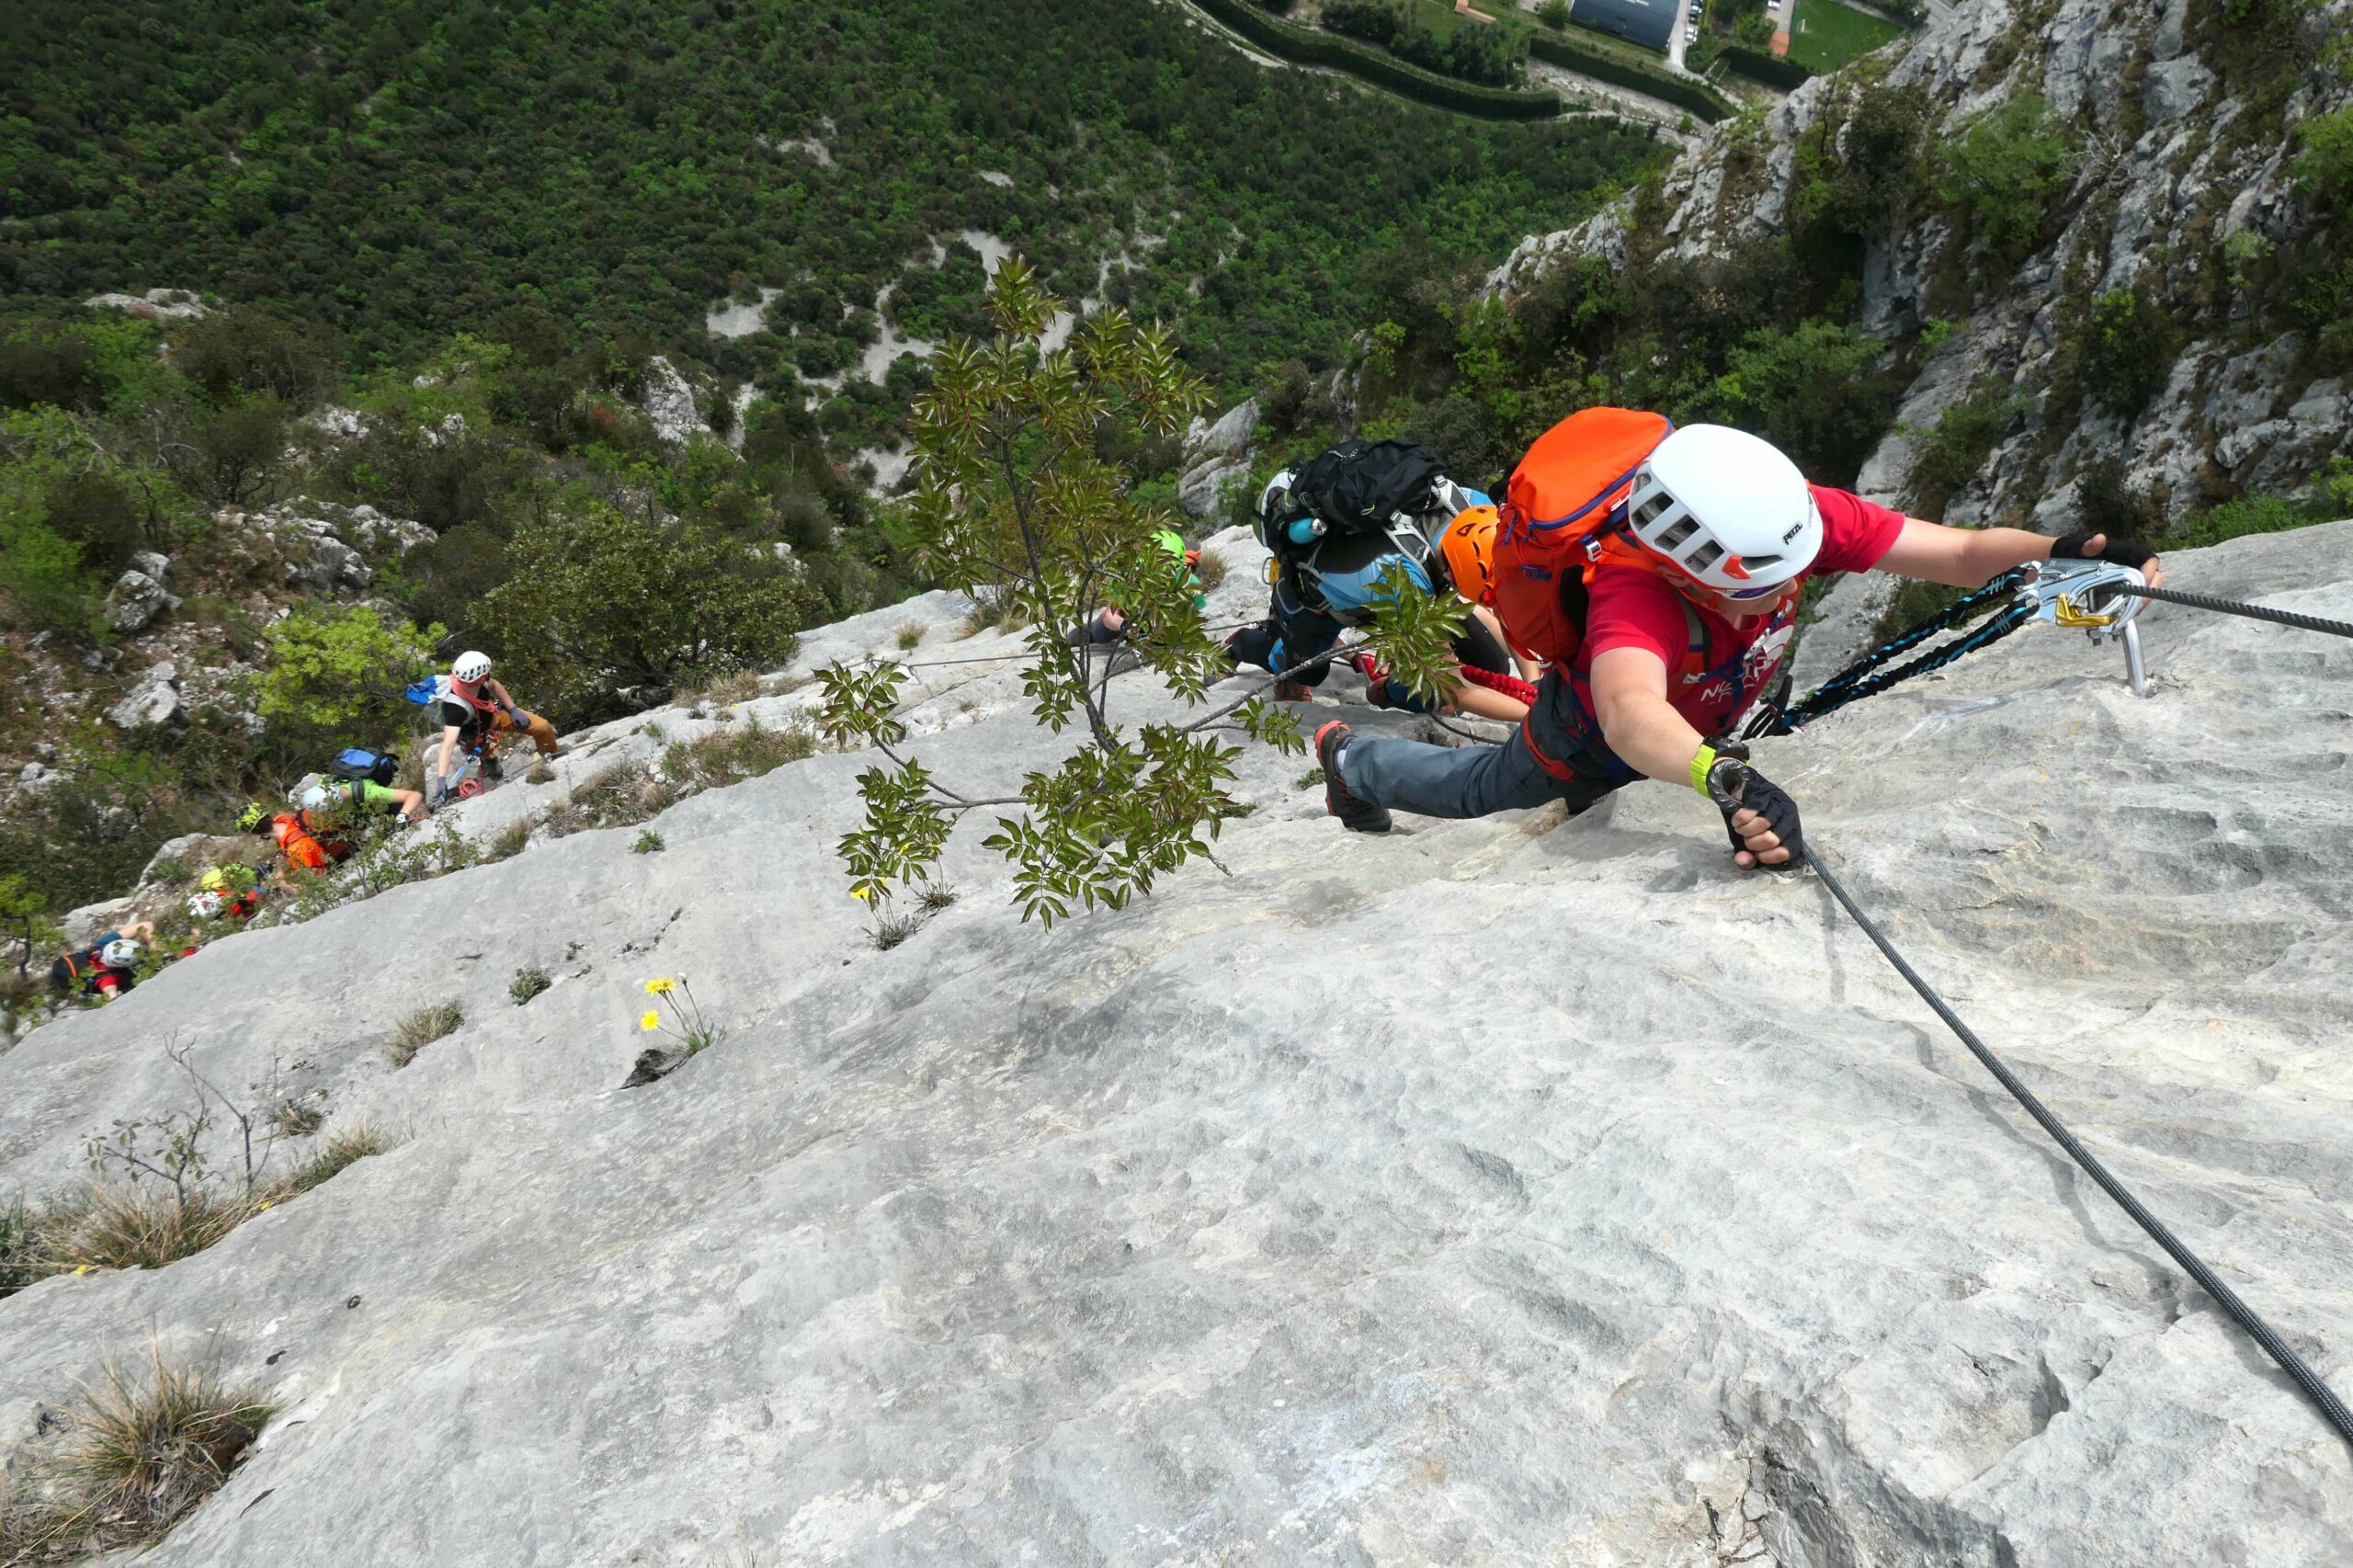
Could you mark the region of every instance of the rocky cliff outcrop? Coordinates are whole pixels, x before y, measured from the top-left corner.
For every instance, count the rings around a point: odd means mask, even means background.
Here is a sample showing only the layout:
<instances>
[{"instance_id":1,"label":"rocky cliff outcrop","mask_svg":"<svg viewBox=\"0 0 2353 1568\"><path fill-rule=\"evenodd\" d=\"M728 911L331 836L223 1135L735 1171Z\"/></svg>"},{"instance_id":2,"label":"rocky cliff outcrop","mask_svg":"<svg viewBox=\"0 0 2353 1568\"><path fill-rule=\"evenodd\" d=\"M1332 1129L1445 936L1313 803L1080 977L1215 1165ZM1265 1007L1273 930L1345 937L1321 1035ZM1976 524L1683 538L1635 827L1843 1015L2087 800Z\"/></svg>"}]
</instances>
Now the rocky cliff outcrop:
<instances>
[{"instance_id":1,"label":"rocky cliff outcrop","mask_svg":"<svg viewBox=\"0 0 2353 1568\"><path fill-rule=\"evenodd\" d=\"M1888 359L1912 372L1895 431L1864 466L1859 488L1888 500L1912 494L1921 432L1963 398L2006 399L2000 437L1943 505L1947 518L2060 528L2084 514L2089 486L2165 517L2245 494L2305 494L2331 460L2353 449L2353 380L2343 373L2343 346L2323 351L2285 302L2298 285L2275 274L2319 233L2325 216L2292 170L2299 126L2353 103L2342 60L2353 4L2225 9L2209 0L1984 0L1939 13L1920 33L1839 75L1812 80L1758 123L1722 126L1668 171L1652 243L1666 257L1726 259L1790 232L1805 175L1800 148L1817 133L1849 150L1852 129L1839 122L1863 82L1925 99L1930 148L1949 147L1976 117L2010 100L2044 99L2067 148L2064 177L2022 254L2004 256L1932 201L1888 213L1889 226L1868 242L1861 275L1861 329L1905 351ZM2093 301L2141 294L2158 380L2143 407L2087 381L2079 363ZM1529 238L1490 278L1492 289L1512 295L1566 256L1625 258L1639 204L1628 199L1573 230Z\"/></svg>"},{"instance_id":2,"label":"rocky cliff outcrop","mask_svg":"<svg viewBox=\"0 0 2353 1568\"><path fill-rule=\"evenodd\" d=\"M59 1019L0 1057L0 1194L73 1183L85 1137L184 1103L166 1040L223 1086L276 1082L345 1127L371 1119L405 1139L166 1269L50 1278L0 1302L0 1441L40 1441L46 1410L110 1358L209 1356L279 1403L259 1450L148 1559L156 1564L707 1564L744 1549L789 1563L1579 1562L2316 1568L2353 1540L2353 1460L2291 1389L1985 1079L1809 881L1731 871L1712 812L1687 791L1638 787L1575 822L1550 810L1348 838L1291 759L1250 747L1218 858L1129 908L1025 929L977 824L956 835L945 870L961 897L883 951L832 856L869 756L824 753L674 806L646 825L581 833L290 926L222 939L102 1010ZM1858 896L2023 1074L2341 1389L2353 1378L2353 1080L2342 1066L2353 878L2353 646L2160 605L2146 617L2154 691L2133 699L2112 652L2040 629L1764 747ZM963 606L943 595L813 632L801 662L893 652L916 624L918 669L908 744L944 777L997 794L1060 747L1024 716L1011 638L960 635ZM2178 583L2353 618L2353 523L2176 556ZM588 733L546 785L511 784L447 819L485 834L669 740L805 709L801 689ZM728 1039L636 1088L644 980L683 973ZM450 1001L463 1024L395 1068L385 1047L404 1014ZM1255 551L1232 531L1213 620L1256 608ZM1113 680L1131 713L1174 707L1140 671ZM1365 727L1410 732L1419 721L1353 706ZM521 970L552 983L517 1006Z\"/></svg>"}]
</instances>

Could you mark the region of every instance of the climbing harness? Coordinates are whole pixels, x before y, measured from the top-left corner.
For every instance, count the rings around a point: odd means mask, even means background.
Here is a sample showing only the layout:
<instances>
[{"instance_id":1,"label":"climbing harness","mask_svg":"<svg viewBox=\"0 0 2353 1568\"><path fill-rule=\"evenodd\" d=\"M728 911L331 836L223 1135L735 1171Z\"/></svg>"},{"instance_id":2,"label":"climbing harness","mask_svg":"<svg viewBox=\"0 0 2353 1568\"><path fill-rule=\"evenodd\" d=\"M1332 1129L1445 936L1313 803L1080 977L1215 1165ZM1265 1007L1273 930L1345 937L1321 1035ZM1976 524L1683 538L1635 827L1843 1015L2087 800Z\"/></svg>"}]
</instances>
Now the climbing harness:
<instances>
[{"instance_id":1,"label":"climbing harness","mask_svg":"<svg viewBox=\"0 0 2353 1568\"><path fill-rule=\"evenodd\" d=\"M1831 894L1899 974L2018 1102L2087 1175L2284 1370L2347 1444L2353 1446L2353 1413L2290 1346L2096 1157L1952 1009L1905 959L1847 891L1813 846L1801 848L1793 864L1809 865ZM1721 809L1737 809L1745 787L1742 765L1717 764L1734 778L1730 789L1718 785L1716 772L1710 773L1710 790Z\"/></svg>"}]
</instances>

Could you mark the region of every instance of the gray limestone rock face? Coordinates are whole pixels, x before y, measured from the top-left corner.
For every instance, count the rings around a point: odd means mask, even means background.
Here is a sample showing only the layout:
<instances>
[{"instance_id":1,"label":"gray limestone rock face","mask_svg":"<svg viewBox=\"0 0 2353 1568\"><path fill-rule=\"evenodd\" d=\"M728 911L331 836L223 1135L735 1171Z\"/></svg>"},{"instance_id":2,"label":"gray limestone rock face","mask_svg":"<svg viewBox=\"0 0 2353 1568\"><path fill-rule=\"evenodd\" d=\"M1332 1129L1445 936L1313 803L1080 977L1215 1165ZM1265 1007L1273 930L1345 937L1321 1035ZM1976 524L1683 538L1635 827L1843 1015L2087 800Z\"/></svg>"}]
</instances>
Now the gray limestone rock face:
<instances>
[{"instance_id":1,"label":"gray limestone rock face","mask_svg":"<svg viewBox=\"0 0 2353 1568\"><path fill-rule=\"evenodd\" d=\"M86 947L100 934L131 917L135 900L128 896L78 907L59 917L64 946L70 949Z\"/></svg>"},{"instance_id":2,"label":"gray limestone rock face","mask_svg":"<svg viewBox=\"0 0 2353 1568\"><path fill-rule=\"evenodd\" d=\"M142 570L126 570L117 581L108 597L109 624L116 632L129 634L143 631L176 602L155 577Z\"/></svg>"},{"instance_id":3,"label":"gray limestone rock face","mask_svg":"<svg viewBox=\"0 0 2353 1568\"><path fill-rule=\"evenodd\" d=\"M297 556L287 561L283 568L286 585L328 595L339 587L364 588L373 582L373 573L357 550L328 534L312 538Z\"/></svg>"},{"instance_id":4,"label":"gray limestone rock face","mask_svg":"<svg viewBox=\"0 0 2353 1568\"><path fill-rule=\"evenodd\" d=\"M156 664L144 672L130 692L105 711L105 719L120 730L131 731L165 724L178 719L183 710L176 664L166 661Z\"/></svg>"},{"instance_id":5,"label":"gray limestone rock face","mask_svg":"<svg viewBox=\"0 0 2353 1568\"><path fill-rule=\"evenodd\" d=\"M1247 477L1251 465L1255 431L1260 414L1255 396L1225 412L1214 423L1196 418L1185 440L1177 488L1179 504L1192 517L1208 517L1217 509L1228 483Z\"/></svg>"},{"instance_id":6,"label":"gray limestone rock face","mask_svg":"<svg viewBox=\"0 0 2353 1568\"><path fill-rule=\"evenodd\" d=\"M240 1090L280 1065L343 1126L371 1119L404 1140L167 1268L48 1278L0 1303L0 1441L16 1441L109 1358L206 1356L279 1404L258 1452L142 1562L159 1568L544 1568L725 1562L859 1564L1540 1563L2320 1568L2353 1540L2353 1459L2291 1388L1984 1075L1809 879L1734 871L1714 811L1686 789L1638 784L1573 821L1552 808L1347 836L1292 757L1245 746L1217 856L1129 906L1025 927L981 821L957 830L940 874L961 896L885 951L834 855L874 755L822 753L652 818L663 852L631 854L640 824L533 842L522 856L211 944L105 1008L60 1017L0 1057L0 1196L77 1182L85 1137L186 1101L160 1046L176 1032L210 1078ZM2353 644L2162 605L2146 614L2152 695L2132 698L2115 651L2042 627L1759 748L1758 765L1801 800L1813 845L1990 1043L2341 1391L2353 1381L2353 1075L2343 1066L2353 876ZM970 604L943 593L814 631L781 684L925 634L904 708L908 751L958 790L1006 794L1066 746L1025 717L1018 636L961 630ZM2176 585L2353 618L2353 523L2168 557ZM809 686L584 733L544 787L513 782L441 819L485 835L606 767L725 727L807 713ZM654 977L684 976L728 1039L679 1062L637 1022ZM383 1049L404 1014L450 1000L465 1022L396 1069ZM1246 536L1225 532L1213 621L1262 603ZM1317 704L1374 734L1423 733L1336 675ZM1111 678L1128 719L1188 712L1141 670ZM556 983L520 1007L507 987L529 966Z\"/></svg>"},{"instance_id":7,"label":"gray limestone rock face","mask_svg":"<svg viewBox=\"0 0 2353 1568\"><path fill-rule=\"evenodd\" d=\"M665 357L654 356L645 361L642 407L660 438L673 444L684 443L693 435L706 429L698 411L693 391L680 372Z\"/></svg>"},{"instance_id":8,"label":"gray limestone rock face","mask_svg":"<svg viewBox=\"0 0 2353 1568\"><path fill-rule=\"evenodd\" d=\"M1871 644L1870 633L1893 596L1895 580L1875 572L1846 574L1824 595L1815 608L1815 621L1803 629L1790 661L1793 694L1802 697L1820 686L1826 678L1868 651Z\"/></svg>"},{"instance_id":9,"label":"gray limestone rock face","mask_svg":"<svg viewBox=\"0 0 2353 1568\"><path fill-rule=\"evenodd\" d=\"M131 556L131 567L160 582L165 578L171 563L171 558L157 551L139 551Z\"/></svg>"},{"instance_id":10,"label":"gray limestone rock face","mask_svg":"<svg viewBox=\"0 0 2353 1568\"><path fill-rule=\"evenodd\" d=\"M2306 493L2334 458L2353 455L2353 408L2324 396L2290 428L2267 424L2303 397L2313 347L2244 372L2243 321L2222 322L2214 310L2214 240L2253 231L2274 252L2319 253L2321 208L2298 187L2293 169L2304 124L2353 108L2353 77L2319 71L2274 114L2188 49L2188 0L2060 0L2038 8L1984 0L1966 6L1933 5L1927 23L1881 55L1885 87L1925 96L1936 139L1956 135L1972 117L2023 94L2038 94L2080 131L2081 162L2045 224L2047 244L2000 270L2000 288L1949 324L1957 341L1923 357L1899 420L1863 468L1865 489L1899 484L1914 462L1915 411L1952 401L1941 381L1958 354L1973 368L1972 381L2012 390L2030 403L1980 476L1951 497L1954 521L2025 525L2051 517L2050 500L2100 464L2121 462L2132 488L2169 521L2232 494ZM1661 255L1688 262L1730 261L1783 239L1798 143L1851 79L1817 76L1755 122L1712 131L1662 175ZM2186 329L2174 376L2132 421L2114 418L2063 375L2083 332L2082 264L2097 266L2092 293L2143 289ZM1951 220L1922 211L1872 240L1862 267L1861 330L1901 349L1952 302L1937 295ZM1621 265L1634 203L1628 198L1565 231L1526 238L1488 280L1491 292L1518 297L1552 268L1577 256ZM2282 21L2313 47L2353 26L2353 5L2333 0ZM1988 265L1982 244L1971 247L1971 267ZM2258 415L2238 416L2249 399L2267 405Z\"/></svg>"},{"instance_id":11,"label":"gray limestone rock face","mask_svg":"<svg viewBox=\"0 0 2353 1568\"><path fill-rule=\"evenodd\" d=\"M106 292L87 298L83 302L86 308L113 310L151 320L173 320L199 318L209 312L198 295L189 290L166 288L153 288L136 295L120 292Z\"/></svg>"}]
</instances>

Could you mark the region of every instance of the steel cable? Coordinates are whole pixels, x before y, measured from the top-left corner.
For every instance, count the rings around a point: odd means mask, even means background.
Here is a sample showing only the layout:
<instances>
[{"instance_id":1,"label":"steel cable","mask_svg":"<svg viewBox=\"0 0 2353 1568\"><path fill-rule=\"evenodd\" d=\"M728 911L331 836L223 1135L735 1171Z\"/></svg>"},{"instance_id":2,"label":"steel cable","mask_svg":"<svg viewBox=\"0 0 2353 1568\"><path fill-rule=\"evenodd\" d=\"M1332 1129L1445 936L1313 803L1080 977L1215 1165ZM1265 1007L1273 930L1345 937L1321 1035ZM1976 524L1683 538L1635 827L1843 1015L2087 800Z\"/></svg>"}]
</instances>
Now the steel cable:
<instances>
[{"instance_id":1,"label":"steel cable","mask_svg":"<svg viewBox=\"0 0 2353 1568\"><path fill-rule=\"evenodd\" d=\"M2353 639L2353 624L2268 607L2168 589L2141 585L2115 585L2105 591L2262 620L2285 626Z\"/></svg>"},{"instance_id":2,"label":"steel cable","mask_svg":"<svg viewBox=\"0 0 2353 1568\"><path fill-rule=\"evenodd\" d=\"M2075 1163L2235 1321L2290 1377L2348 1445L2353 1445L2353 1414L2309 1365L2249 1306L2104 1166L1981 1040L1904 959L1812 848L1802 853L1834 897L1896 971L2012 1096Z\"/></svg>"}]
</instances>

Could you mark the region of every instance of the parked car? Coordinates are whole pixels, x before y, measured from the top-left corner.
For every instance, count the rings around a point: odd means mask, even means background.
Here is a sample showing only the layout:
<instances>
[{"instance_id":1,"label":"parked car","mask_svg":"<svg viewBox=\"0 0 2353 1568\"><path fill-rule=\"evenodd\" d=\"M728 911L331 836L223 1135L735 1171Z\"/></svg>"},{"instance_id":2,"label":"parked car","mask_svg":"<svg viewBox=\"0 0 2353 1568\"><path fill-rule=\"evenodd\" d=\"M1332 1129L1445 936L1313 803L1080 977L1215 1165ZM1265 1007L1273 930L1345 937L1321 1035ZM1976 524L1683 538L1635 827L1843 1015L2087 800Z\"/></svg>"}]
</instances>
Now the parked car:
<instances>
[{"instance_id":1,"label":"parked car","mask_svg":"<svg viewBox=\"0 0 2353 1568\"><path fill-rule=\"evenodd\" d=\"M1696 20L1687 24L1685 38L1687 42L1698 40L1699 26Z\"/></svg>"}]
</instances>

